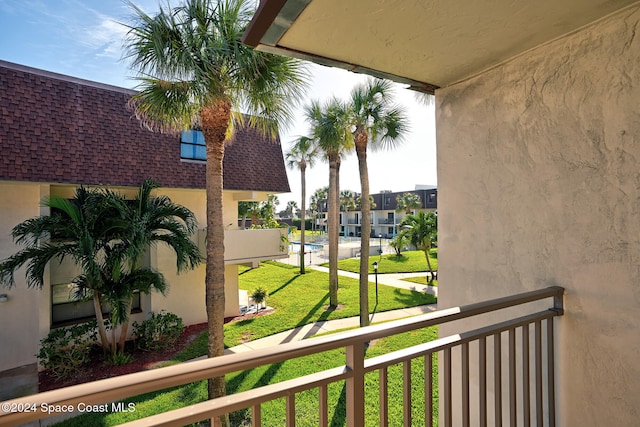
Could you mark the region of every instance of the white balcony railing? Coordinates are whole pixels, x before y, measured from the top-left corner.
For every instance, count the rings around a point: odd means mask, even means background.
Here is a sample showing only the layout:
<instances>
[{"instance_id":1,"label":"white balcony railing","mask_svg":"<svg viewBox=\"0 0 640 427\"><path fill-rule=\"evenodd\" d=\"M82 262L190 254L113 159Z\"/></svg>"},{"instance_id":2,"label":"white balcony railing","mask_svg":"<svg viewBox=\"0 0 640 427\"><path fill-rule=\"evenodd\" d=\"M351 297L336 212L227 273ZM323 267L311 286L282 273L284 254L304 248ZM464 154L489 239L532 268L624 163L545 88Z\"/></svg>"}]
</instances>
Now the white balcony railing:
<instances>
[{"instance_id":1,"label":"white balcony railing","mask_svg":"<svg viewBox=\"0 0 640 427\"><path fill-rule=\"evenodd\" d=\"M0 412L0 425L15 425L51 416L39 410L43 402L49 408L59 405L98 404L222 375L255 368L340 348L344 349L346 362L343 366L280 382L159 414L125 424L131 426L161 425L179 426L215 417L244 408L252 409L252 426L261 426L261 404L280 398L285 398L286 426L296 425L295 395L306 390L319 389L319 425L328 426L328 384L345 381L347 427L365 426L365 399L363 391L366 373L378 371L380 380L380 391L375 403L379 406L380 426L388 425L388 369L396 364L402 366L404 425L412 425L412 411L423 407L426 425L432 426L432 407L434 384L431 373L435 356L440 360L440 418L445 426L469 426L472 401L478 417L477 425L486 426L489 412L497 425L516 425L518 419L524 420L524 425L542 425L555 426L555 357L554 318L563 314L563 288L552 287L544 289L449 309L349 331L248 352L234 354L96 381L4 402L2 408L35 408L35 411ZM517 306L519 312L528 314L446 337L372 358L365 358L365 346L373 340L418 329L472 317ZM424 384L425 390L424 403L413 402L411 362L423 357L425 363ZM539 303L534 307L528 303L554 298L551 307L538 311ZM477 381L470 381L470 370L476 375ZM503 340L507 343L504 352L501 347ZM458 364L460 369L452 369L452 363Z\"/></svg>"},{"instance_id":2,"label":"white balcony railing","mask_svg":"<svg viewBox=\"0 0 640 427\"><path fill-rule=\"evenodd\" d=\"M288 247L287 243L283 238L287 233L287 229L251 229L247 230L229 230L225 231L225 263L234 264L246 261L258 261L283 258L288 257Z\"/></svg>"},{"instance_id":3,"label":"white balcony railing","mask_svg":"<svg viewBox=\"0 0 640 427\"><path fill-rule=\"evenodd\" d=\"M287 229L281 228L275 229L251 229L225 230L225 250L224 254L225 264L237 264L284 258L288 257L288 248L287 241L282 239L287 233ZM206 254L206 244L205 246L206 229L200 229L198 232L198 244L202 255Z\"/></svg>"}]
</instances>

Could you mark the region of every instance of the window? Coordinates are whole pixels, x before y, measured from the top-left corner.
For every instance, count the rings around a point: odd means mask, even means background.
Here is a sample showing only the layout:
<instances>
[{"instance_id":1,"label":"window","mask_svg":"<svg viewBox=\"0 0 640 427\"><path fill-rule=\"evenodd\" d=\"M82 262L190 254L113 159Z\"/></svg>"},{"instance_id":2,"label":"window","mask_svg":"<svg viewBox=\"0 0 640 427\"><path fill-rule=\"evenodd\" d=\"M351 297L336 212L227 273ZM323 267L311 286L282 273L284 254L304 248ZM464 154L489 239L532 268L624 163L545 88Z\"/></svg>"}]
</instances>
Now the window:
<instances>
[{"instance_id":1,"label":"window","mask_svg":"<svg viewBox=\"0 0 640 427\"><path fill-rule=\"evenodd\" d=\"M61 326L81 322L92 319L95 315L93 300L83 301L74 299L75 285L70 284L62 284L52 285L52 324L55 326ZM141 312L141 303L140 292L136 292L133 297L131 313ZM103 304L102 308L103 314L109 314L109 307Z\"/></svg>"},{"instance_id":2,"label":"window","mask_svg":"<svg viewBox=\"0 0 640 427\"><path fill-rule=\"evenodd\" d=\"M201 130L190 130L188 131L183 131L181 135L181 146L180 150L182 159L201 160L206 160L206 150L204 136Z\"/></svg>"}]
</instances>

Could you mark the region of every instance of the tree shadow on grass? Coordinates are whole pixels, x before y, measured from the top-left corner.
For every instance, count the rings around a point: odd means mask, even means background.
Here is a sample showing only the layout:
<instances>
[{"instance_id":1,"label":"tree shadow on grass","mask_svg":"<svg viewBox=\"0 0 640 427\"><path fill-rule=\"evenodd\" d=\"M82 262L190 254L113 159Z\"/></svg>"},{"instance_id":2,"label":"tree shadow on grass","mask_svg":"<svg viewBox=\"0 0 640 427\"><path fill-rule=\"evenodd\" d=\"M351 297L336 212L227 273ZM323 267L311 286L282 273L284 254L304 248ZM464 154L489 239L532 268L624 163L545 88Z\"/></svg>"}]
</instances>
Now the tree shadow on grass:
<instances>
[{"instance_id":1,"label":"tree shadow on grass","mask_svg":"<svg viewBox=\"0 0 640 427\"><path fill-rule=\"evenodd\" d=\"M239 372L226 382L227 390L227 394L233 394L238 392L242 387L242 385L250 374L255 368L247 369Z\"/></svg>"},{"instance_id":2,"label":"tree shadow on grass","mask_svg":"<svg viewBox=\"0 0 640 427\"><path fill-rule=\"evenodd\" d=\"M423 292L415 291L411 291L408 295L405 291L396 288L393 292L395 300L399 302L406 307L411 307L423 305L428 304L433 304L437 303L437 297Z\"/></svg>"},{"instance_id":3,"label":"tree shadow on grass","mask_svg":"<svg viewBox=\"0 0 640 427\"><path fill-rule=\"evenodd\" d=\"M275 290L270 292L269 295L273 296L273 295L287 287L290 284L296 280L300 277L300 275L296 275L281 285L276 289Z\"/></svg>"}]
</instances>

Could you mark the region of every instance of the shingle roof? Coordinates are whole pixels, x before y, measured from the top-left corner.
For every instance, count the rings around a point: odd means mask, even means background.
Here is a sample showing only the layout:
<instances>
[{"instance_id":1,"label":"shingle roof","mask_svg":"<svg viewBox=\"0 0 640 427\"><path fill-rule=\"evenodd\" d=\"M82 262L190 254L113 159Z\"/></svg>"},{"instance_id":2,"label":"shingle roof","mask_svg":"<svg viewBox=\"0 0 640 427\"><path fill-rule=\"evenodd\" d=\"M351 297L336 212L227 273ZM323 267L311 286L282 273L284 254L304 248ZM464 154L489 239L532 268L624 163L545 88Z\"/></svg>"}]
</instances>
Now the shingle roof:
<instances>
[{"instance_id":1,"label":"shingle roof","mask_svg":"<svg viewBox=\"0 0 640 427\"><path fill-rule=\"evenodd\" d=\"M0 61L0 149L2 154L0 162L0 180L101 185L139 185L145 178L155 178L163 187L190 188L205 188L205 166L203 162L180 161L180 136L156 133L144 129L125 105L134 92L130 90L74 78ZM233 142L225 149L224 170L224 189L276 192L289 192L289 188L280 141L269 141L252 129L238 129Z\"/></svg>"}]
</instances>

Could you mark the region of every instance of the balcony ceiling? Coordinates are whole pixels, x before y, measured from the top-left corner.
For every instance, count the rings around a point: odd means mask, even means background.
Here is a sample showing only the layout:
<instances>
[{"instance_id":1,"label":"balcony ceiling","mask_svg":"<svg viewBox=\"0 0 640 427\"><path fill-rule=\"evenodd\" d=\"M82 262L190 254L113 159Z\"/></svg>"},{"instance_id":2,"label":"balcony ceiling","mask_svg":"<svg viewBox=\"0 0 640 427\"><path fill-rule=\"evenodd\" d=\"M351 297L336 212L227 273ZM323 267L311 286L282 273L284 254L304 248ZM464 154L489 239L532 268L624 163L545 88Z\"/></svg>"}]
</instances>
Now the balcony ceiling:
<instances>
[{"instance_id":1,"label":"balcony ceiling","mask_svg":"<svg viewBox=\"0 0 640 427\"><path fill-rule=\"evenodd\" d=\"M507 0L478 1L388 0L262 0L258 11L245 35L245 42L259 49L311 60L315 62L388 78L413 85L418 89L430 92L436 87L444 87L468 78L536 46L571 32L604 16L636 2L636 0L539 0L535 1Z\"/></svg>"}]
</instances>

